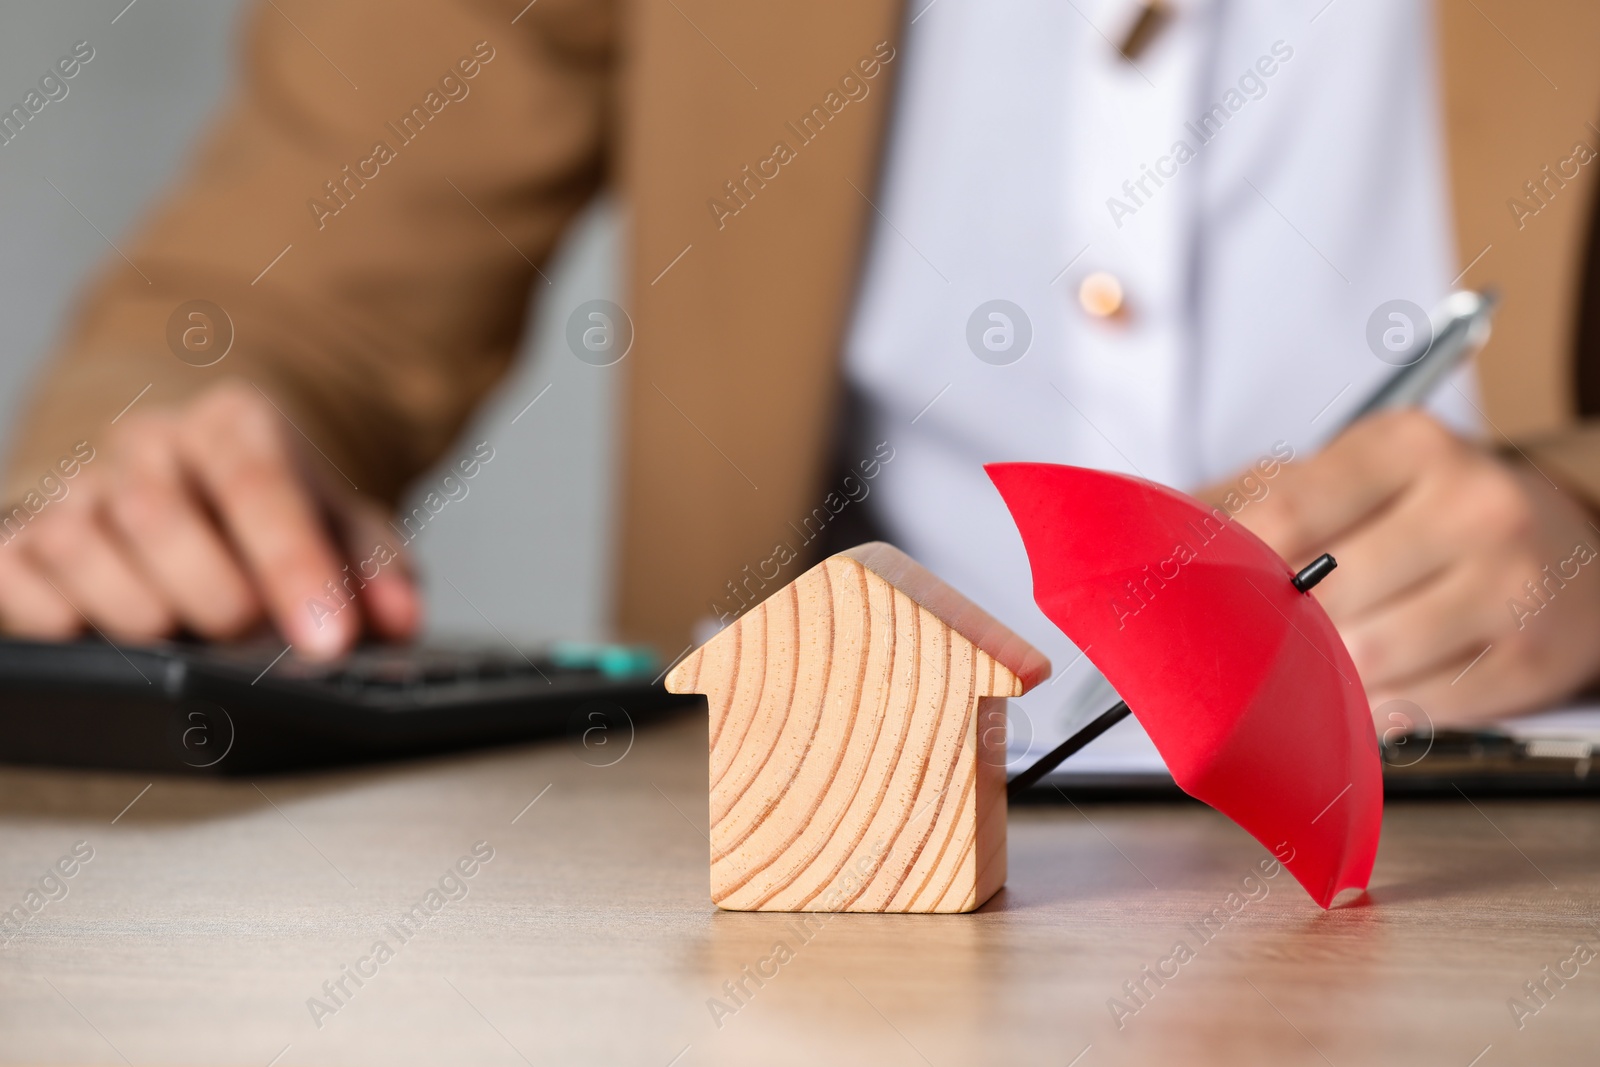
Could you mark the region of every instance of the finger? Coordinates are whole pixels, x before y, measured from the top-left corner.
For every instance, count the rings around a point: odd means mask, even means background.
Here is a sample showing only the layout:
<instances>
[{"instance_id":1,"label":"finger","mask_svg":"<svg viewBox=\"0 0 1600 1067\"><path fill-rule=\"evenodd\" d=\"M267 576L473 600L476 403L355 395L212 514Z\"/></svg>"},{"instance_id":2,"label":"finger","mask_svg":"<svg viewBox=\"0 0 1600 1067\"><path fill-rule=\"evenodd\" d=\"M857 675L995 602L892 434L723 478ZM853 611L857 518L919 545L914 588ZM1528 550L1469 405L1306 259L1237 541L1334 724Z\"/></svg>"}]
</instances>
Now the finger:
<instances>
[{"instance_id":1,"label":"finger","mask_svg":"<svg viewBox=\"0 0 1600 1067\"><path fill-rule=\"evenodd\" d=\"M1407 681L1435 673L1450 663L1479 652L1507 629L1510 618L1501 591L1505 584L1476 565L1468 564L1450 569L1340 632L1368 690L1401 688Z\"/></svg>"},{"instance_id":2,"label":"finger","mask_svg":"<svg viewBox=\"0 0 1600 1067\"><path fill-rule=\"evenodd\" d=\"M149 641L171 633L176 620L153 584L144 576L98 521L97 513L86 498L78 496L63 504L60 512L43 516L31 531L25 546L28 557L38 566L41 575L69 605L112 638L129 641Z\"/></svg>"},{"instance_id":3,"label":"finger","mask_svg":"<svg viewBox=\"0 0 1600 1067\"><path fill-rule=\"evenodd\" d=\"M14 540L0 546L0 629L17 636L39 640L64 640L76 636L84 628L84 620L39 573Z\"/></svg>"},{"instance_id":4,"label":"finger","mask_svg":"<svg viewBox=\"0 0 1600 1067\"><path fill-rule=\"evenodd\" d=\"M351 500L340 507L342 535L350 562L345 573L352 575L366 619L379 636L392 640L408 640L415 636L421 624L422 606L408 555L392 535L380 508L366 500Z\"/></svg>"},{"instance_id":5,"label":"finger","mask_svg":"<svg viewBox=\"0 0 1600 1067\"><path fill-rule=\"evenodd\" d=\"M1476 558L1510 560L1522 558L1514 546L1524 543L1536 527L1534 507L1517 476L1497 460L1475 451L1464 451L1408 486L1390 505L1337 541L1333 549L1347 580L1329 585L1321 600L1340 624L1355 621L1439 573L1454 560ZM1486 591L1491 597L1501 595L1499 588Z\"/></svg>"},{"instance_id":6,"label":"finger","mask_svg":"<svg viewBox=\"0 0 1600 1067\"><path fill-rule=\"evenodd\" d=\"M1441 664L1426 675L1412 679L1401 686L1369 690L1375 720L1382 730L1396 724L1384 721L1392 709L1401 708L1400 721L1420 718L1416 725L1426 730L1471 728L1518 711L1526 706L1529 680L1519 672L1506 669L1499 653L1506 651L1490 644Z\"/></svg>"},{"instance_id":7,"label":"finger","mask_svg":"<svg viewBox=\"0 0 1600 1067\"><path fill-rule=\"evenodd\" d=\"M1392 505L1327 546L1340 565L1333 579L1318 586L1317 597L1336 624L1348 626L1389 605L1392 600L1439 576L1460 554L1456 527L1444 520L1433 494L1408 490Z\"/></svg>"},{"instance_id":8,"label":"finger","mask_svg":"<svg viewBox=\"0 0 1600 1067\"><path fill-rule=\"evenodd\" d=\"M276 625L297 649L312 657L332 657L352 646L361 625L357 612L343 610L343 601L327 591L330 582L337 589L341 566L324 522L306 485L299 476L277 420L281 417L245 387L233 386L216 391L200 404L179 436L184 461L215 506L233 542L242 555Z\"/></svg>"},{"instance_id":9,"label":"finger","mask_svg":"<svg viewBox=\"0 0 1600 1067\"><path fill-rule=\"evenodd\" d=\"M1258 504L1241 512L1240 521L1294 565L1307 562L1330 544L1386 506L1424 471L1461 455L1465 446L1430 416L1408 411L1372 416L1345 432L1309 461L1287 467L1269 494Z\"/></svg>"},{"instance_id":10,"label":"finger","mask_svg":"<svg viewBox=\"0 0 1600 1067\"><path fill-rule=\"evenodd\" d=\"M109 490L108 512L127 549L156 584L187 628L213 639L238 635L259 618L262 606L240 561L236 558L210 516L204 512L185 479L178 459L175 427L165 422L143 424L125 438L119 455L116 482Z\"/></svg>"}]
</instances>

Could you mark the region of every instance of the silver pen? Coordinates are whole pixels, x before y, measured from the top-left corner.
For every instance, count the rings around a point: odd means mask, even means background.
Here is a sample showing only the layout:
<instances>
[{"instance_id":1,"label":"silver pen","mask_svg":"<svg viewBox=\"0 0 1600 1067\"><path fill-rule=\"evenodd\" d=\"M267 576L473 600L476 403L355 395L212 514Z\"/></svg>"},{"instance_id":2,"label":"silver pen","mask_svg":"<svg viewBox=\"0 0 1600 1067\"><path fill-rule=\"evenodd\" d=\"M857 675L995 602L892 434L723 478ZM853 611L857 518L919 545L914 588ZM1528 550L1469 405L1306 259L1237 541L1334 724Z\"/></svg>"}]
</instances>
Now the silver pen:
<instances>
[{"instance_id":1,"label":"silver pen","mask_svg":"<svg viewBox=\"0 0 1600 1067\"><path fill-rule=\"evenodd\" d=\"M1481 291L1459 290L1443 299L1430 316L1430 335L1417 340L1398 369L1361 405L1344 421L1346 427L1375 412L1419 405L1453 371L1483 347L1490 335L1492 317L1498 302L1498 294L1492 288Z\"/></svg>"}]
</instances>

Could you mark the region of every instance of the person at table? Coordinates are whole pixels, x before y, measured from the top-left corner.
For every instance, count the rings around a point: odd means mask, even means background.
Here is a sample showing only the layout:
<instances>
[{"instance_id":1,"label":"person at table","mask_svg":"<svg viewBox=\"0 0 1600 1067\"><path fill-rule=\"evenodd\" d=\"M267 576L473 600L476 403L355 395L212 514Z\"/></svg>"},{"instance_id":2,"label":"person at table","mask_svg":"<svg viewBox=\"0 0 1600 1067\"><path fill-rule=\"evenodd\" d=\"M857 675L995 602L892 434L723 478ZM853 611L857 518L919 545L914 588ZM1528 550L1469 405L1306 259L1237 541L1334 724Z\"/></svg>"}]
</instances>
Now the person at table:
<instances>
[{"instance_id":1,"label":"person at table","mask_svg":"<svg viewBox=\"0 0 1600 1067\"><path fill-rule=\"evenodd\" d=\"M1440 725L1530 710L1579 692L1600 672L1600 582L1593 508L1600 496L1592 168L1600 13L1574 0L1518 23L1514 50L1470 6L1350 0L1318 10L1257 0L946 3L616 5L599 0L281 3L250 10L237 89L179 181L92 282L28 401L9 456L0 615L7 633L63 639L92 628L123 642L187 631L224 640L269 620L306 655L337 655L365 631L389 639L416 634L423 610L390 516L407 482L438 459L510 362L553 248L580 208L605 189L621 197L629 222L626 310L574 315L572 345L621 343L622 418L617 624L669 651L796 575L830 538L871 525L1059 658L1073 658L1030 601L1026 560L980 464L1022 458L1107 467L1210 494L1296 565L1329 550L1342 566L1317 592L1347 641L1373 702L1412 699ZM1369 338L1394 300L1428 308L1454 285L1499 285L1505 308L1477 371L1443 388L1427 411L1377 417L1329 440L1340 421L1392 368ZM232 346L213 366L175 352L225 330ZM338 589L352 590L360 610L317 612Z\"/></svg>"}]
</instances>

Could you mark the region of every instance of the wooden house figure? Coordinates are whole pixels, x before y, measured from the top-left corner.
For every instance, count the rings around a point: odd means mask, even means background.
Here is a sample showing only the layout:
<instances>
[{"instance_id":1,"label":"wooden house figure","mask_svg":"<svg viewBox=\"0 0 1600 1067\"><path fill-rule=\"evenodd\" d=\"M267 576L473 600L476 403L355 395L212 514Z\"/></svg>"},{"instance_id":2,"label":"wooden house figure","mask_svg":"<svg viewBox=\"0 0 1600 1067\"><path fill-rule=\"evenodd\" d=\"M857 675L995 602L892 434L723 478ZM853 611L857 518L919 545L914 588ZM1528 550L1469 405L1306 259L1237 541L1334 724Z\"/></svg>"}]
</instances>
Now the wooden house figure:
<instances>
[{"instance_id":1,"label":"wooden house figure","mask_svg":"<svg viewBox=\"0 0 1600 1067\"><path fill-rule=\"evenodd\" d=\"M896 548L873 542L827 559L748 611L676 666L665 679L670 692L705 694L709 705L711 897L720 908L744 911L964 912L976 909L1004 884L1006 873L1005 699L1027 691L1050 674L1047 658Z\"/></svg>"}]
</instances>

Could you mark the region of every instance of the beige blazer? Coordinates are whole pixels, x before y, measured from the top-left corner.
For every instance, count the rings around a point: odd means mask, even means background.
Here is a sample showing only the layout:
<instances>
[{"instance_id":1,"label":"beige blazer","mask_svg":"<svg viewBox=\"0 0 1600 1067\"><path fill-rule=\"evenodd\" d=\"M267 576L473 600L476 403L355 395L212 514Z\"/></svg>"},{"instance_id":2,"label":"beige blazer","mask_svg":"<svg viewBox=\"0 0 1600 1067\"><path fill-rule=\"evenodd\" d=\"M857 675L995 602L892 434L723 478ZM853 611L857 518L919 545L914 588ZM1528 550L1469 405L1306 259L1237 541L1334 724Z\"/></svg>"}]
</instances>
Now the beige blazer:
<instances>
[{"instance_id":1,"label":"beige blazer","mask_svg":"<svg viewBox=\"0 0 1600 1067\"><path fill-rule=\"evenodd\" d=\"M78 440L104 441L110 419L149 383L144 403L172 403L228 373L255 380L362 489L388 499L442 451L510 361L525 319L527 294L566 223L599 188L620 188L630 222L629 309L637 340L615 372L626 378L617 618L624 633L680 649L691 623L793 536L789 528L822 504L839 380L839 351L873 210L869 203L893 96L903 12L896 0L538 0L279 1L253 12L244 40L241 84L184 175L130 242L91 285L13 443L6 498L16 500ZM1600 501L1600 432L1581 420L1575 384L1600 128L1600 5L1574 0L1438 0L1438 35L1462 284L1498 284L1506 301L1480 368L1487 417L1501 439L1516 441L1549 475ZM203 370L175 359L166 336L175 307L198 298L226 308L236 337L228 357ZM805 561L795 559L769 587L790 580Z\"/></svg>"}]
</instances>

